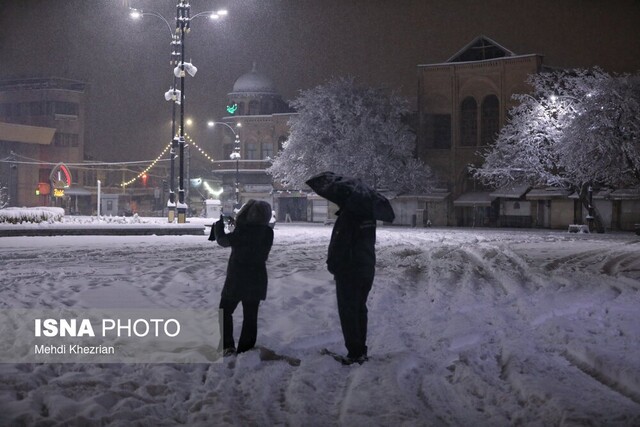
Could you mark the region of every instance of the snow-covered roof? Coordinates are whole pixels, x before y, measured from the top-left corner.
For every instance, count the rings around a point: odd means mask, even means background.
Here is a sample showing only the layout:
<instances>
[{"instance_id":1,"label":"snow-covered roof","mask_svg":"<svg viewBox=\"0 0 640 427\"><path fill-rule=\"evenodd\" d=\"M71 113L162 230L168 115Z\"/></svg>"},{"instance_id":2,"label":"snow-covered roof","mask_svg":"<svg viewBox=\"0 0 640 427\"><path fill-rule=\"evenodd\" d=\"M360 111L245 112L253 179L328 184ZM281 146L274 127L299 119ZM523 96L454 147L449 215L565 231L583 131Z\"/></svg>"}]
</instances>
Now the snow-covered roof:
<instances>
[{"instance_id":1,"label":"snow-covered roof","mask_svg":"<svg viewBox=\"0 0 640 427\"><path fill-rule=\"evenodd\" d=\"M625 189L618 189L614 191L610 194L611 199L616 200L640 200L640 188L629 188Z\"/></svg>"},{"instance_id":2,"label":"snow-covered roof","mask_svg":"<svg viewBox=\"0 0 640 427\"><path fill-rule=\"evenodd\" d=\"M469 193L465 193L461 195L453 202L454 206L461 207L488 206L490 206L495 197L492 197L489 192L471 192Z\"/></svg>"},{"instance_id":3,"label":"snow-covered roof","mask_svg":"<svg viewBox=\"0 0 640 427\"><path fill-rule=\"evenodd\" d=\"M524 195L531 187L527 184L514 184L512 185L508 185L498 189L490 193L491 197L509 198L513 198L518 199Z\"/></svg>"},{"instance_id":4,"label":"snow-covered roof","mask_svg":"<svg viewBox=\"0 0 640 427\"><path fill-rule=\"evenodd\" d=\"M237 79L233 87L233 94L244 93L259 93L276 94L277 92L275 86L270 78L263 74L258 72L256 68L255 62L252 69L250 72L244 74Z\"/></svg>"},{"instance_id":5,"label":"snow-covered roof","mask_svg":"<svg viewBox=\"0 0 640 427\"><path fill-rule=\"evenodd\" d=\"M555 198L565 198L569 196L570 192L567 190L560 188L551 187L549 188L535 188L529 191L526 196L526 200L545 200Z\"/></svg>"}]
</instances>

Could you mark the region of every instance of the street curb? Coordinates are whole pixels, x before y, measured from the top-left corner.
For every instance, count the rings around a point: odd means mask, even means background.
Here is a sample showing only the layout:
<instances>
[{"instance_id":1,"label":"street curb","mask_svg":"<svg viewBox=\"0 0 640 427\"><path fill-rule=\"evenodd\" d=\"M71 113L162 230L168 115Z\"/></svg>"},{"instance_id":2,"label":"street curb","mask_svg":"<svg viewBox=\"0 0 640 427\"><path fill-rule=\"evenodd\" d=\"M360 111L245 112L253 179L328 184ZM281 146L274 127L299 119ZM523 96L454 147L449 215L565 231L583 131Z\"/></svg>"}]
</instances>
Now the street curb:
<instances>
[{"instance_id":1,"label":"street curb","mask_svg":"<svg viewBox=\"0 0 640 427\"><path fill-rule=\"evenodd\" d=\"M114 236L155 235L159 236L184 235L190 235L205 236L205 225L181 225L170 227L162 226L156 227L152 226L142 227L101 227L97 228L75 227L27 228L10 228L0 229L0 237L63 236L67 235L72 236L94 236L99 235Z\"/></svg>"}]
</instances>

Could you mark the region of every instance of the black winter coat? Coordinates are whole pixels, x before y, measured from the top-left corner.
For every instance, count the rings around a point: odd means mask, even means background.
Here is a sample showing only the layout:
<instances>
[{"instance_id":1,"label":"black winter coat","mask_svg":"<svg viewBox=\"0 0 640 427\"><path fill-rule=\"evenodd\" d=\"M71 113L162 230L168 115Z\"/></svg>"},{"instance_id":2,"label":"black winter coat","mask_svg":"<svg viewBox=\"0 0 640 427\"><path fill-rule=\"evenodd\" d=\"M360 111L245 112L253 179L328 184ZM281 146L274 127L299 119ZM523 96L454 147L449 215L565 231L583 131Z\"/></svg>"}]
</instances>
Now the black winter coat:
<instances>
[{"instance_id":1,"label":"black winter coat","mask_svg":"<svg viewBox=\"0 0 640 427\"><path fill-rule=\"evenodd\" d=\"M348 211L339 211L332 233L331 240L329 244L327 264L330 272L335 276L350 277L356 277L364 279L373 279L375 272L376 257L375 252L376 230L376 220L359 218Z\"/></svg>"},{"instance_id":2,"label":"black winter coat","mask_svg":"<svg viewBox=\"0 0 640 427\"><path fill-rule=\"evenodd\" d=\"M266 299L267 289L267 278L266 261L273 243L273 230L267 225L237 224L233 232L226 234L224 230L224 222L220 220L214 224L215 230L215 238L219 245L232 248L228 264L226 278L222 292L222 297L235 300L245 301L257 301Z\"/></svg>"}]
</instances>

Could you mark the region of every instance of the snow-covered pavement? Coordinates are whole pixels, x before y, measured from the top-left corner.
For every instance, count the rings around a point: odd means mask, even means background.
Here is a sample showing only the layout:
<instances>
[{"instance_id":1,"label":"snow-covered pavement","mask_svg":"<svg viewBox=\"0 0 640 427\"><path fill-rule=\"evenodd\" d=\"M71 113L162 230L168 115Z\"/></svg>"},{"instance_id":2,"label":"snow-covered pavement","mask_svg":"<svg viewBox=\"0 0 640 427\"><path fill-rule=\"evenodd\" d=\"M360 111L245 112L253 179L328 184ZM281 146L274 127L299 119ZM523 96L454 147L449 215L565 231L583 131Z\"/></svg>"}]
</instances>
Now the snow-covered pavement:
<instances>
[{"instance_id":1,"label":"snow-covered pavement","mask_svg":"<svg viewBox=\"0 0 640 427\"><path fill-rule=\"evenodd\" d=\"M0 425L177 425L452 425L456 426L509 425L640 425L640 237L630 234L582 235L546 231L379 228L377 277L369 299L369 348L371 360L363 365L343 366L319 352L324 347L344 353L336 306L334 286L324 262L331 229L320 225L278 225L268 266L270 283L267 299L260 307L258 344L302 360L299 367L280 361L263 361L256 350L215 364L0 364ZM217 306L230 251L197 236L68 237L0 238L0 308L95 307L150 308L208 308Z\"/></svg>"}]
</instances>

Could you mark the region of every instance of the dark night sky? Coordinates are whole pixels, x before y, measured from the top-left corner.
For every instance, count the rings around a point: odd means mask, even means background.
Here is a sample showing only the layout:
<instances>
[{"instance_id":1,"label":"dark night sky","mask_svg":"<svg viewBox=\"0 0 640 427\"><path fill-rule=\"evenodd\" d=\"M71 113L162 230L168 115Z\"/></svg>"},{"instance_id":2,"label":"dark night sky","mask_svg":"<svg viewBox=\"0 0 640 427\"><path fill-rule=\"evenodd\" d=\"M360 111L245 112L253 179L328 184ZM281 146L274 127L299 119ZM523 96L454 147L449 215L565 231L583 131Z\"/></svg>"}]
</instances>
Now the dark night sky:
<instances>
[{"instance_id":1,"label":"dark night sky","mask_svg":"<svg viewBox=\"0 0 640 427\"><path fill-rule=\"evenodd\" d=\"M197 122L193 136L206 137L205 121L223 116L225 98L237 77L250 70L254 60L258 63L258 70L270 76L285 99L293 99L299 91L322 83L332 76L353 75L362 83L399 89L415 103L417 64L443 62L478 35L484 34L518 54L538 53L545 55L545 64L563 67L587 67L598 65L612 72L637 72L640 67L640 0L296 0L192 0L193 13L225 7L230 11L224 22L210 22L205 17L195 20L187 40L187 55L199 69L197 76L187 80L186 114ZM147 10L159 11L173 23L176 0L0 0L0 78L54 76L79 79L90 83L90 112L86 153L103 161L153 159L170 139L170 104L162 97L171 82L171 69L169 65L169 32L164 23L152 16L134 23L128 16L127 4ZM205 149L207 144L196 138Z\"/></svg>"}]
</instances>

